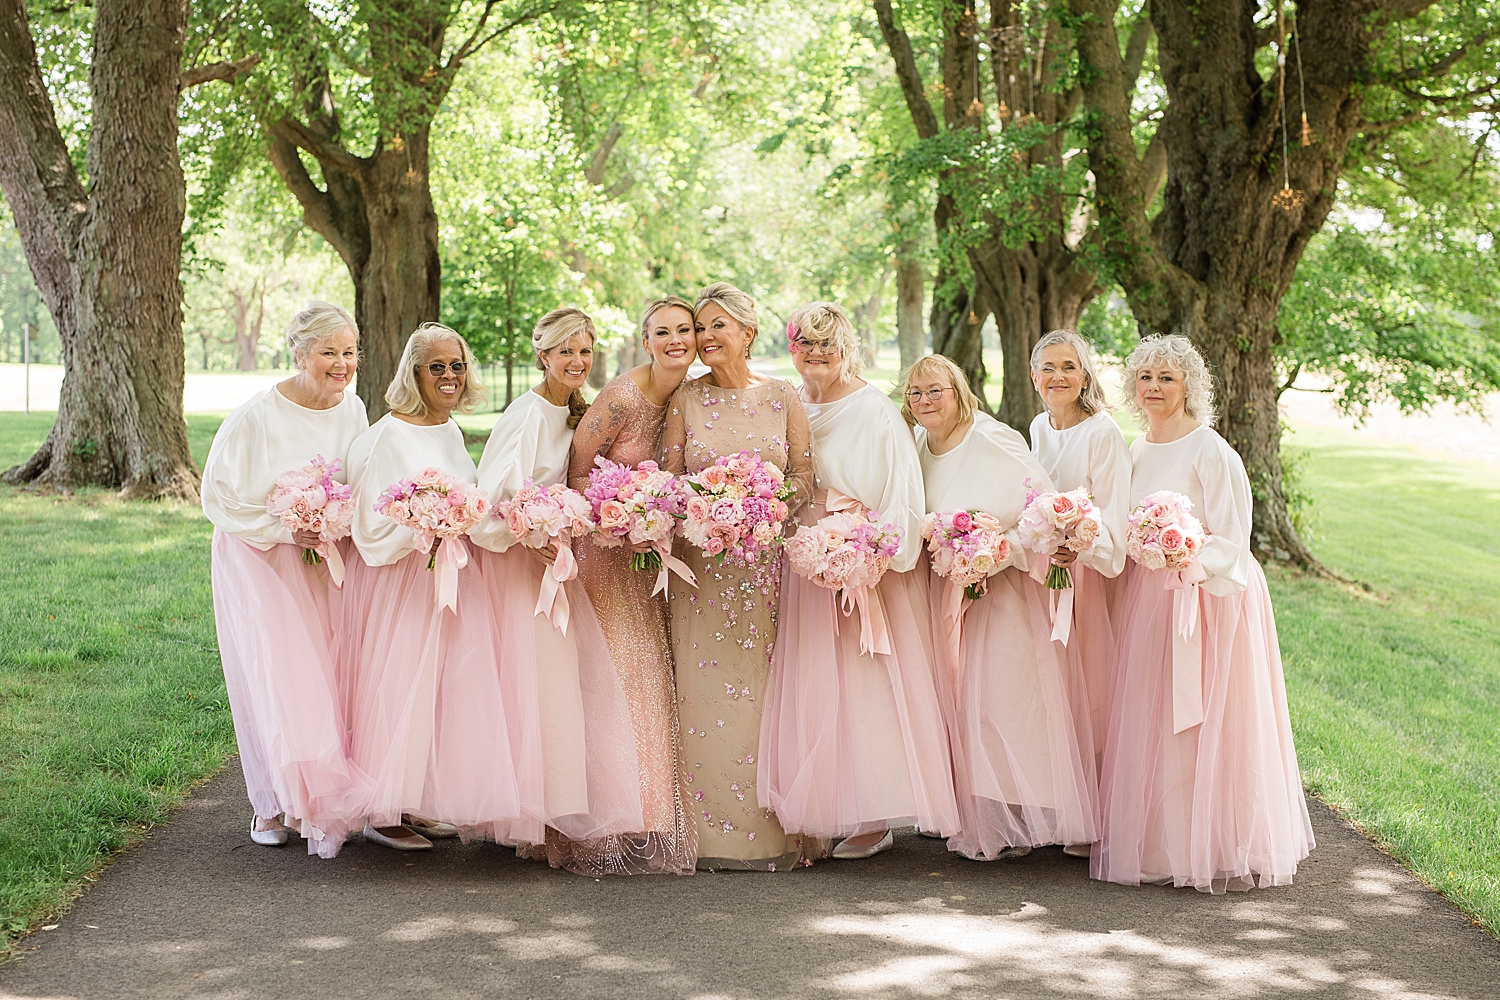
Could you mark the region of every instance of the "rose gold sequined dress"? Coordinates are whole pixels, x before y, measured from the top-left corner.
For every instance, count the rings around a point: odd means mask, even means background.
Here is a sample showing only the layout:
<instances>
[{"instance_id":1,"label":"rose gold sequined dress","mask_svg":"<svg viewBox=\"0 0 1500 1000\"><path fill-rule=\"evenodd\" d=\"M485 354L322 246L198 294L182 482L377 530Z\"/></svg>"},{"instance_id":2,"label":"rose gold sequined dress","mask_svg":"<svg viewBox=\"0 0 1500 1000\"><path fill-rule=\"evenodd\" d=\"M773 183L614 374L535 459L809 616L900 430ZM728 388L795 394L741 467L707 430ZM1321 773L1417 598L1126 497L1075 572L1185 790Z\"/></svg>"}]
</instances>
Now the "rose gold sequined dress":
<instances>
[{"instance_id":1,"label":"rose gold sequined dress","mask_svg":"<svg viewBox=\"0 0 1500 1000\"><path fill-rule=\"evenodd\" d=\"M671 633L676 669L687 795L697 823L700 869L784 871L821 854L824 845L785 833L773 813L757 804L756 778L763 699L775 641L782 552L776 547L747 567L728 559L721 565L681 539L675 551L696 573L699 585L696 591L673 575L670 588ZM790 502L794 514L812 493L813 467L808 419L792 385L773 378L748 388L719 388L704 377L684 383L669 402L663 447L666 469L694 474L723 456L749 450L781 467L797 494Z\"/></svg>"},{"instance_id":2,"label":"rose gold sequined dress","mask_svg":"<svg viewBox=\"0 0 1500 1000\"><path fill-rule=\"evenodd\" d=\"M580 565L579 576L595 609L630 708L636 739L645 830L640 833L574 842L549 828L544 852L550 864L582 875L671 873L690 874L696 869L697 831L683 805L679 731L664 598L651 596L655 574L630 569L629 547L603 548L583 539L573 546ZM605 385L574 433L568 481L572 489L584 490L596 455L630 466L657 457L666 407L654 406L626 372ZM521 853L538 854L534 847Z\"/></svg>"}]
</instances>

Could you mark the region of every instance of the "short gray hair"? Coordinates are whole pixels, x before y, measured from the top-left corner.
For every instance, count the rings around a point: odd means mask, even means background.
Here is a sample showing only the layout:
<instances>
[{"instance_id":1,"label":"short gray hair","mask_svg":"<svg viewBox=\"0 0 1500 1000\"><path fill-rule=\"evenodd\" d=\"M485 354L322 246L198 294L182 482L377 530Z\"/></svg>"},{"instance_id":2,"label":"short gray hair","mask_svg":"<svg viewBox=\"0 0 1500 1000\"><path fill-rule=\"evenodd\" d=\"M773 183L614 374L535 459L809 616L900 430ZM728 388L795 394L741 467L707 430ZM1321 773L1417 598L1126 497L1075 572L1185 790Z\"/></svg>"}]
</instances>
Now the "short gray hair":
<instances>
[{"instance_id":1,"label":"short gray hair","mask_svg":"<svg viewBox=\"0 0 1500 1000\"><path fill-rule=\"evenodd\" d=\"M1074 349L1085 377L1085 382L1078 399L1078 405L1084 414L1090 416L1110 409L1104 390L1098 378L1090 346L1077 332L1061 328L1044 335L1035 346L1030 356L1030 369L1034 374L1042 364L1041 355L1046 348L1059 345L1068 345Z\"/></svg>"},{"instance_id":2,"label":"short gray hair","mask_svg":"<svg viewBox=\"0 0 1500 1000\"><path fill-rule=\"evenodd\" d=\"M841 362L838 371L840 380L850 380L861 375L863 368L863 346L851 320L840 306L833 302L819 301L805 305L794 311L789 321L787 334L789 342L800 334L806 340L829 345L840 352Z\"/></svg>"},{"instance_id":3,"label":"short gray hair","mask_svg":"<svg viewBox=\"0 0 1500 1000\"><path fill-rule=\"evenodd\" d=\"M1213 384L1206 362L1187 337L1175 334L1149 336L1143 339L1126 360L1123 390L1123 402L1126 409L1135 416L1141 427L1148 427L1147 416L1136 399L1135 384L1141 370L1150 367L1172 368L1183 372L1186 391L1184 409L1186 414L1202 425L1211 427L1216 419Z\"/></svg>"},{"instance_id":4,"label":"short gray hair","mask_svg":"<svg viewBox=\"0 0 1500 1000\"><path fill-rule=\"evenodd\" d=\"M396 372L385 394L385 399L392 412L406 416L414 416L426 413L426 407L421 397L415 370L425 363L434 345L446 341L454 342L459 346L463 360L468 366L464 389L460 396L455 411L470 414L485 401L487 394L478 377L477 361L464 338L451 328L435 322L425 322L417 327L408 339Z\"/></svg>"},{"instance_id":5,"label":"short gray hair","mask_svg":"<svg viewBox=\"0 0 1500 1000\"><path fill-rule=\"evenodd\" d=\"M286 333L286 344L292 356L294 366L300 367L299 362L304 359L316 344L333 337L347 329L354 332L358 339L358 327L353 317L341 307L324 301L314 300L293 316L288 325Z\"/></svg>"}]
</instances>

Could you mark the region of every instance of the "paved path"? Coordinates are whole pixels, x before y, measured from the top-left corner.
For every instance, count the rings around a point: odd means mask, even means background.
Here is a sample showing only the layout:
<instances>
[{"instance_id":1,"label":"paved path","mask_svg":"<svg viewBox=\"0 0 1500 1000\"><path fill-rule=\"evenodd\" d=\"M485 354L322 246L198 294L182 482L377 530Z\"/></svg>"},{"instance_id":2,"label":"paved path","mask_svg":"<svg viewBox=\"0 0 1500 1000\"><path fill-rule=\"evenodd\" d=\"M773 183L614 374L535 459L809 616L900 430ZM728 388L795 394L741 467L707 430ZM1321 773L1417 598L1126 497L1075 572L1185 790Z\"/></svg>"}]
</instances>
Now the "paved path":
<instances>
[{"instance_id":1,"label":"paved path","mask_svg":"<svg viewBox=\"0 0 1500 1000\"><path fill-rule=\"evenodd\" d=\"M1494 998L1500 995L1500 945L1314 802L1318 846L1292 887L1216 897L1155 887L1136 889L1091 883L1083 863L1050 848L1013 863L971 864L908 832L893 851L867 862L832 862L784 875L728 874L595 881L549 870L498 847L444 842L427 855L405 855L355 842L332 862L248 843L241 777L233 766L206 786L142 846L117 860L53 931L34 934L22 959L0 968L0 998L216 998L570 998L697 1000L1118 997L1123 998Z\"/></svg>"}]
</instances>

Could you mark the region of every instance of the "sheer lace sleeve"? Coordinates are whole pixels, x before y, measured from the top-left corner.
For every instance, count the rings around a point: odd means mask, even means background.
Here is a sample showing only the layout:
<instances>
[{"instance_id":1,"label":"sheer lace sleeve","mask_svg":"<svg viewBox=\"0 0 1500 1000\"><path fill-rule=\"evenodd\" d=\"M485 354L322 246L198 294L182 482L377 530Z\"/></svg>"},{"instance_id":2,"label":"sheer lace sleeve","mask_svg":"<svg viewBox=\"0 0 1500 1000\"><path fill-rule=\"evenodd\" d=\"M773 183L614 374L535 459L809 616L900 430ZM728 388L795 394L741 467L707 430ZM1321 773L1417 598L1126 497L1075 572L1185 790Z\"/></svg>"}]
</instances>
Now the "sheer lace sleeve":
<instances>
[{"instance_id":1,"label":"sheer lace sleeve","mask_svg":"<svg viewBox=\"0 0 1500 1000\"><path fill-rule=\"evenodd\" d=\"M686 420L684 410L683 390L679 388L668 400L661 445L660 463L662 468L675 475L680 475L686 472Z\"/></svg>"},{"instance_id":2,"label":"sheer lace sleeve","mask_svg":"<svg viewBox=\"0 0 1500 1000\"><path fill-rule=\"evenodd\" d=\"M569 459L568 487L581 491L587 488L589 471L594 467L595 456L608 453L629 418L629 408L618 389L608 385L599 395L584 415L573 436Z\"/></svg>"},{"instance_id":3,"label":"sheer lace sleeve","mask_svg":"<svg viewBox=\"0 0 1500 1000\"><path fill-rule=\"evenodd\" d=\"M812 499L815 475L812 436L807 414L795 390L788 386L784 393L788 458L787 481L795 493L789 501L791 516L795 517L804 504Z\"/></svg>"}]
</instances>

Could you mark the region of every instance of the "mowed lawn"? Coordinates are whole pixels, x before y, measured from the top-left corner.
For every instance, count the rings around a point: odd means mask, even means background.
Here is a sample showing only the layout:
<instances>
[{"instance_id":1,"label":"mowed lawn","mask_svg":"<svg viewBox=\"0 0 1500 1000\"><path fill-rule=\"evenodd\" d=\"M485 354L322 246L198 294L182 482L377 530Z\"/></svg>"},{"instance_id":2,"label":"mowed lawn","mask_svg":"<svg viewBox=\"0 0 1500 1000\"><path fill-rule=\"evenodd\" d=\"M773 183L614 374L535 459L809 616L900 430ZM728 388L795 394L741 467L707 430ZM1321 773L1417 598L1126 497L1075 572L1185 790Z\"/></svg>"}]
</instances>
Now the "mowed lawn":
<instances>
[{"instance_id":1,"label":"mowed lawn","mask_svg":"<svg viewBox=\"0 0 1500 1000\"><path fill-rule=\"evenodd\" d=\"M1302 430L1293 443L1309 452L1306 477L1317 502L1315 549L1338 571L1369 583L1378 597L1279 570L1271 574L1304 781L1492 932L1500 928L1500 472L1326 431ZM137 839L233 751L233 732L218 666L208 578L208 526L191 505L118 503L107 492L85 491L66 497L0 487L0 546L4 546L6 599L0 610L0 944L63 908L114 851ZM19 462L42 439L51 418L0 413L0 468ZM194 454L201 462L219 417L189 417Z\"/></svg>"}]
</instances>

